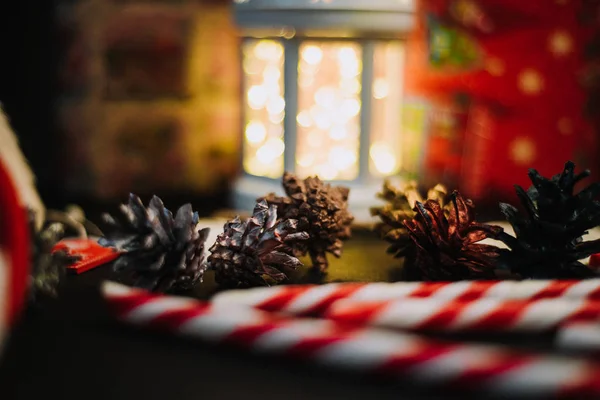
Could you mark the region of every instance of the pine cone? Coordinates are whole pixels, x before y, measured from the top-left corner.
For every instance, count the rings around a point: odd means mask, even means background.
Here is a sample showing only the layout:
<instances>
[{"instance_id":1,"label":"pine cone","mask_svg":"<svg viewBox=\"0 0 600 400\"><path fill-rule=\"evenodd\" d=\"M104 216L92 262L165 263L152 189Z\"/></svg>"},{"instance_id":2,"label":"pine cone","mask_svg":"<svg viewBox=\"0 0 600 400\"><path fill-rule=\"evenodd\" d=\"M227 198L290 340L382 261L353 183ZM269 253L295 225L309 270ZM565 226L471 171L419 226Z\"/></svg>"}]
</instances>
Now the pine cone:
<instances>
[{"instance_id":1,"label":"pine cone","mask_svg":"<svg viewBox=\"0 0 600 400\"><path fill-rule=\"evenodd\" d=\"M179 208L175 217L164 205L160 198L154 195L146 209L138 196L130 194L128 204L120 206L121 216L104 215L104 220L107 225L107 234L99 242L102 246L113 247L124 252L114 264L114 270L135 286L158 292L181 290L189 290L202 280L206 267L204 250L209 228L199 229L199 220L197 212L193 212L191 205L187 204Z\"/></svg>"},{"instance_id":2,"label":"pine cone","mask_svg":"<svg viewBox=\"0 0 600 400\"><path fill-rule=\"evenodd\" d=\"M341 256L344 241L351 237L351 224L354 218L348 210L348 203L349 189L341 186L333 186L324 183L317 177L309 177L303 180L290 173L286 172L283 177L283 187L288 197L280 197L272 193L263 198L270 204L276 205L284 219L298 219L298 230L307 232L309 236L308 240L292 244L295 256L309 255L314 267L320 271L325 271L328 266L326 253L330 253L337 257Z\"/></svg>"},{"instance_id":3,"label":"pine cone","mask_svg":"<svg viewBox=\"0 0 600 400\"><path fill-rule=\"evenodd\" d=\"M79 257L70 255L64 250L52 251L55 246L64 236L64 226L59 223L44 224L40 230L37 229L36 216L35 212L29 210L28 214L31 245L31 256L32 270L30 280L30 299L34 300L42 296L56 297L57 293L57 289L63 278L66 271L66 267L77 261Z\"/></svg>"},{"instance_id":4,"label":"pine cone","mask_svg":"<svg viewBox=\"0 0 600 400\"><path fill-rule=\"evenodd\" d=\"M281 282L287 279L287 273L302 265L300 261L292 255L287 243L291 241L306 240L309 236L304 232L297 232L297 221L289 219L277 219L277 208L273 205L269 206L265 200L256 204L252 217L243 222L237 217L224 225L224 230L210 249L208 260L211 268L215 270L215 279L218 284L225 287L241 287L262 286Z\"/></svg>"},{"instance_id":5,"label":"pine cone","mask_svg":"<svg viewBox=\"0 0 600 400\"><path fill-rule=\"evenodd\" d=\"M600 252L600 240L583 242L583 235L590 229L600 225L600 203L594 199L600 194L600 183L594 183L575 195L573 194L575 184L590 174L587 170L577 175L573 173L575 165L571 162L567 162L562 173L556 175L549 179L543 177L534 169L529 170L529 177L533 184L526 192L521 186L515 186L516 193L525 211L525 215L521 215L515 206L501 202L500 209L514 229L516 237L504 233L498 237L509 247L511 251L502 251L501 261L503 265L524 278L553 279L583 278L595 276L594 272L579 261L592 254Z\"/></svg>"},{"instance_id":6,"label":"pine cone","mask_svg":"<svg viewBox=\"0 0 600 400\"><path fill-rule=\"evenodd\" d=\"M577 183L591 175L590 170L585 170L578 174L574 174L575 164L569 160L565 165L562 173L556 174L550 179L543 177L534 169L530 169L528 174L532 184L527 191L527 196L535 203L537 213L541 220L558 224L570 224L577 218L582 211L588 213L588 217L593 217L599 213L600 203L593 200L600 192L600 183L594 183L586 188L576 196L574 196L574 188Z\"/></svg>"},{"instance_id":7,"label":"pine cone","mask_svg":"<svg viewBox=\"0 0 600 400\"><path fill-rule=\"evenodd\" d=\"M415 182L410 182L400 189L395 187L388 181L384 181L382 192L378 193L376 196L387 203L379 207L372 207L370 211L372 216L378 216L381 221L376 224L374 228L377 233L385 240L391 244L387 251L397 257L401 254L408 254L409 248L414 246L404 222L413 219L416 215L414 208L417 202L422 202L424 201L418 190ZM427 200L431 200L436 201L441 204L447 215L448 209L445 202L447 194L446 188L439 184L428 191Z\"/></svg>"},{"instance_id":8,"label":"pine cone","mask_svg":"<svg viewBox=\"0 0 600 400\"><path fill-rule=\"evenodd\" d=\"M503 229L497 226L482 224L475 222L474 213L474 206L471 200L465 199L455 190L451 196L451 207L447 216L438 201L428 199L425 203L417 202L415 208L416 216L413 220L403 221L409 233L410 238L414 243L413 251L408 254L398 253L399 256L407 255L404 268L410 269L406 275L422 280L449 281L473 279L495 279L495 262L498 256L498 247L476 243L488 237L496 237Z\"/></svg>"}]
</instances>

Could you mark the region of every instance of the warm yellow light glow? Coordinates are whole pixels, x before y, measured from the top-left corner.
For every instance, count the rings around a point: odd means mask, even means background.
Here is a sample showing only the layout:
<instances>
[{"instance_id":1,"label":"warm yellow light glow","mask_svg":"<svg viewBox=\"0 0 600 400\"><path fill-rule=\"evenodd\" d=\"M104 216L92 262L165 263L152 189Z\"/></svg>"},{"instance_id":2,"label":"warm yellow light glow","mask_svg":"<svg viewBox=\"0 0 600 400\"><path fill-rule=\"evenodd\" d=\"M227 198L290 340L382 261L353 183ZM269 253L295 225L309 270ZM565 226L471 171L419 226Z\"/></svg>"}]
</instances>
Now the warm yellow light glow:
<instances>
[{"instance_id":1,"label":"warm yellow light glow","mask_svg":"<svg viewBox=\"0 0 600 400\"><path fill-rule=\"evenodd\" d=\"M350 118L358 115L360 111L361 105L360 106L360 101L356 99L348 99L343 102L341 107L341 111L346 117Z\"/></svg>"},{"instance_id":2,"label":"warm yellow light glow","mask_svg":"<svg viewBox=\"0 0 600 400\"><path fill-rule=\"evenodd\" d=\"M244 42L243 47L244 86L248 89L246 94L247 100L244 112L246 120L246 126L244 130L243 165L246 172L254 175L275 178L281 177L283 170L283 154L285 146L283 140L283 121L285 113L285 105L283 89L283 46L278 40L256 40L252 39Z\"/></svg>"},{"instance_id":3,"label":"warm yellow light glow","mask_svg":"<svg viewBox=\"0 0 600 400\"><path fill-rule=\"evenodd\" d=\"M302 110L297 116L297 122L302 126L307 128L311 126L312 124L312 120L311 116L309 112L305 110Z\"/></svg>"},{"instance_id":4,"label":"warm yellow light glow","mask_svg":"<svg viewBox=\"0 0 600 400\"><path fill-rule=\"evenodd\" d=\"M301 176L318 175L323 179L352 180L358 175L358 151L359 143L358 136L350 133L360 131L360 121L358 117L361 111L360 94L361 48L359 44L350 42L310 41L301 45L300 50L301 59L298 65L298 80L299 90L298 95L296 172Z\"/></svg>"},{"instance_id":5,"label":"warm yellow light glow","mask_svg":"<svg viewBox=\"0 0 600 400\"><path fill-rule=\"evenodd\" d=\"M282 124L271 124L271 125L268 130L268 133L269 137L274 137L283 138L283 128Z\"/></svg>"},{"instance_id":6,"label":"warm yellow light glow","mask_svg":"<svg viewBox=\"0 0 600 400\"><path fill-rule=\"evenodd\" d=\"M283 53L283 48L274 41L267 40L263 40L256 45L254 49L254 54L258 59L274 61L280 59Z\"/></svg>"},{"instance_id":7,"label":"warm yellow light glow","mask_svg":"<svg viewBox=\"0 0 600 400\"><path fill-rule=\"evenodd\" d=\"M307 63L311 65L316 65L320 63L323 55L321 50L319 47L312 45L308 45L303 48L301 55L303 60Z\"/></svg>"},{"instance_id":8,"label":"warm yellow light glow","mask_svg":"<svg viewBox=\"0 0 600 400\"><path fill-rule=\"evenodd\" d=\"M373 144L370 149L370 156L375 165L377 171L384 174L388 174L394 171L396 167L397 161L396 157L393 153L392 149L387 145L383 143L378 143Z\"/></svg>"},{"instance_id":9,"label":"warm yellow light glow","mask_svg":"<svg viewBox=\"0 0 600 400\"><path fill-rule=\"evenodd\" d=\"M331 127L332 123L331 112L321 109L313 107L311 110L311 115L316 125L319 129L326 130Z\"/></svg>"},{"instance_id":10,"label":"warm yellow light glow","mask_svg":"<svg viewBox=\"0 0 600 400\"><path fill-rule=\"evenodd\" d=\"M261 66L259 62L254 58L246 58L243 62L243 68L245 73L251 75L257 74L261 71Z\"/></svg>"},{"instance_id":11,"label":"warm yellow light glow","mask_svg":"<svg viewBox=\"0 0 600 400\"><path fill-rule=\"evenodd\" d=\"M276 84L277 84L281 76L280 68L274 65L268 65L264 70L262 75L265 82L272 82Z\"/></svg>"},{"instance_id":12,"label":"warm yellow light glow","mask_svg":"<svg viewBox=\"0 0 600 400\"><path fill-rule=\"evenodd\" d=\"M285 116L285 113L283 112L276 114L269 114L268 119L268 120L274 124L281 124Z\"/></svg>"},{"instance_id":13,"label":"warm yellow light glow","mask_svg":"<svg viewBox=\"0 0 600 400\"><path fill-rule=\"evenodd\" d=\"M318 131L312 131L308 133L307 141L308 145L312 147L318 147L322 145L323 139L322 134Z\"/></svg>"},{"instance_id":14,"label":"warm yellow light glow","mask_svg":"<svg viewBox=\"0 0 600 400\"><path fill-rule=\"evenodd\" d=\"M344 46L339 50L338 55L339 62L340 68L340 73L343 77L348 78L357 76L360 72L360 63L355 50L349 46Z\"/></svg>"},{"instance_id":15,"label":"warm yellow light glow","mask_svg":"<svg viewBox=\"0 0 600 400\"><path fill-rule=\"evenodd\" d=\"M354 152L346 148L340 146L336 146L331 149L329 153L328 158L329 164L336 168L338 170L344 170L356 163L357 160L356 155Z\"/></svg>"},{"instance_id":16,"label":"warm yellow light glow","mask_svg":"<svg viewBox=\"0 0 600 400\"><path fill-rule=\"evenodd\" d=\"M323 164L325 165L321 165L317 168L318 174L322 179L327 180L331 180L336 178L338 174L338 171L332 166L328 164Z\"/></svg>"},{"instance_id":17,"label":"warm yellow light glow","mask_svg":"<svg viewBox=\"0 0 600 400\"><path fill-rule=\"evenodd\" d=\"M246 125L245 134L248 141L252 143L261 143L265 139L267 134L266 129L263 123L259 121L252 121Z\"/></svg>"},{"instance_id":18,"label":"warm yellow light glow","mask_svg":"<svg viewBox=\"0 0 600 400\"><path fill-rule=\"evenodd\" d=\"M403 110L404 56L405 51L402 42L391 41L375 43L373 51L373 78L369 127L371 144L369 162L369 172L376 176L392 175L398 173L402 167L409 171L416 172L419 164L416 155L420 154L422 145L421 128L417 126L419 122L419 117L411 111ZM402 121L404 115L408 116L405 122ZM408 158L410 162L404 162Z\"/></svg>"},{"instance_id":19,"label":"warm yellow light glow","mask_svg":"<svg viewBox=\"0 0 600 400\"><path fill-rule=\"evenodd\" d=\"M267 108L268 113L272 115L275 114L279 114L283 112L285 108L285 102L283 98L279 96L274 98L268 101Z\"/></svg>"},{"instance_id":20,"label":"warm yellow light glow","mask_svg":"<svg viewBox=\"0 0 600 400\"><path fill-rule=\"evenodd\" d=\"M389 84L386 80L382 78L379 78L374 81L373 86L373 97L376 99L382 99L388 96L390 90L389 85Z\"/></svg>"},{"instance_id":21,"label":"warm yellow light glow","mask_svg":"<svg viewBox=\"0 0 600 400\"><path fill-rule=\"evenodd\" d=\"M264 86L259 85L251 86L248 92L247 96L248 100L248 103L251 108L256 110L264 107L267 100L267 93Z\"/></svg>"},{"instance_id":22,"label":"warm yellow light glow","mask_svg":"<svg viewBox=\"0 0 600 400\"><path fill-rule=\"evenodd\" d=\"M344 79L341 83L341 89L346 93L351 94L355 94L359 93L361 89L361 85L358 79L354 77L349 79Z\"/></svg>"},{"instance_id":23,"label":"warm yellow light glow","mask_svg":"<svg viewBox=\"0 0 600 400\"><path fill-rule=\"evenodd\" d=\"M256 157L260 162L264 164L268 164L274 161L275 159L283 154L285 147L284 143L281 139L277 138L273 138L268 140L265 144L258 149L256 153Z\"/></svg>"},{"instance_id":24,"label":"warm yellow light glow","mask_svg":"<svg viewBox=\"0 0 600 400\"><path fill-rule=\"evenodd\" d=\"M326 86L318 89L314 96L315 102L322 107L330 109L335 105L336 95L336 90L332 87Z\"/></svg>"},{"instance_id":25,"label":"warm yellow light glow","mask_svg":"<svg viewBox=\"0 0 600 400\"><path fill-rule=\"evenodd\" d=\"M298 80L298 83L299 87L304 88L308 88L314 84L314 77L308 74L304 74L306 75L302 75Z\"/></svg>"},{"instance_id":26,"label":"warm yellow light glow","mask_svg":"<svg viewBox=\"0 0 600 400\"><path fill-rule=\"evenodd\" d=\"M357 63L358 60L357 55L353 47L348 46L344 46L339 49L338 53L338 57L341 65L346 64Z\"/></svg>"},{"instance_id":27,"label":"warm yellow light glow","mask_svg":"<svg viewBox=\"0 0 600 400\"><path fill-rule=\"evenodd\" d=\"M266 144L273 152L275 155L279 156L283 154L285 149L285 145L282 139L280 138L273 138L268 140Z\"/></svg>"},{"instance_id":28,"label":"warm yellow light glow","mask_svg":"<svg viewBox=\"0 0 600 400\"><path fill-rule=\"evenodd\" d=\"M337 140L342 140L347 137L348 133L346 128L344 126L336 125L338 126L333 126L329 131L329 137L334 140L339 141Z\"/></svg>"},{"instance_id":29,"label":"warm yellow light glow","mask_svg":"<svg viewBox=\"0 0 600 400\"><path fill-rule=\"evenodd\" d=\"M314 152L312 153L308 153L298 158L297 163L299 165L303 167L309 167L313 165L316 157L315 156Z\"/></svg>"}]
</instances>

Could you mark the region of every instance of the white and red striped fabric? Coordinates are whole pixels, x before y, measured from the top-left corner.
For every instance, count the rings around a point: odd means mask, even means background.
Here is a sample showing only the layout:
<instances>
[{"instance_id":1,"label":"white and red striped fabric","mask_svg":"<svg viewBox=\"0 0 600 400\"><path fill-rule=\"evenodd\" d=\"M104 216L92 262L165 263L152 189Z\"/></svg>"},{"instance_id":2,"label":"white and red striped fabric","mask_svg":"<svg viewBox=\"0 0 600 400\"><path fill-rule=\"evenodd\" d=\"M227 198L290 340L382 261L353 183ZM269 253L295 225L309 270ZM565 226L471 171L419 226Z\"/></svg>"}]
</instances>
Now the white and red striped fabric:
<instances>
[{"instance_id":1,"label":"white and red striped fabric","mask_svg":"<svg viewBox=\"0 0 600 400\"><path fill-rule=\"evenodd\" d=\"M341 300L333 304L324 315L326 318L346 323L391 328L443 332L478 332L482 331L495 332L541 332L552 331L563 324L575 321L600 321L600 301L581 299L510 300L487 298L469 301L450 301L433 297L419 299L409 298L396 300L375 302L365 302L350 300Z\"/></svg>"},{"instance_id":2,"label":"white and red striped fabric","mask_svg":"<svg viewBox=\"0 0 600 400\"><path fill-rule=\"evenodd\" d=\"M510 300L531 300L551 298L578 299L582 298L600 300L600 279L591 279L587 280L538 280L516 281L469 281L447 282L409 282L387 283L334 283L322 285L292 285L225 291L215 296L212 302L245 305L267 311L276 311L299 315L320 315L336 302L343 299L358 301L382 301L406 298L430 298L466 301L485 298L494 298Z\"/></svg>"},{"instance_id":3,"label":"white and red striped fabric","mask_svg":"<svg viewBox=\"0 0 600 400\"><path fill-rule=\"evenodd\" d=\"M174 334L216 343L233 344L255 352L292 357L322 365L422 383L427 386L460 387L500 396L577 397L600 397L600 365L583 359L516 353L498 347L439 342L408 334L371 328L351 328L326 320L283 317L270 313L232 305L204 303L190 299L154 294L112 283L104 283L103 294L108 305L117 318L126 323L165 331Z\"/></svg>"},{"instance_id":4,"label":"white and red striped fabric","mask_svg":"<svg viewBox=\"0 0 600 400\"><path fill-rule=\"evenodd\" d=\"M24 303L29 273L29 239L27 227L26 213L21 204L12 179L0 158L0 350L5 337L11 327L14 323Z\"/></svg>"}]
</instances>

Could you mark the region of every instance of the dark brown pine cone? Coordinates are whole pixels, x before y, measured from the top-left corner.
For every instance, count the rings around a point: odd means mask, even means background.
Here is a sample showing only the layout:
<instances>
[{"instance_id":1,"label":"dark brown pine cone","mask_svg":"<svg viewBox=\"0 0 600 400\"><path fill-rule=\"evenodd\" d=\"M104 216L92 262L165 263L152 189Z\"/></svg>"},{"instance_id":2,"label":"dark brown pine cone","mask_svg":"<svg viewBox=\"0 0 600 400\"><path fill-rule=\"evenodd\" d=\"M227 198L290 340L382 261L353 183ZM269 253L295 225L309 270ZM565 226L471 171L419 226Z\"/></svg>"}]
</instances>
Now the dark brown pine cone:
<instances>
[{"instance_id":1,"label":"dark brown pine cone","mask_svg":"<svg viewBox=\"0 0 600 400\"><path fill-rule=\"evenodd\" d=\"M330 253L337 257L341 256L344 241L351 237L351 225L354 218L348 210L348 204L349 188L341 186L332 186L323 182L317 177L309 177L303 180L290 173L286 172L283 177L283 187L288 197L281 197L271 193L264 197L267 202L277 206L280 214L284 218L298 220L298 230L309 233L308 240L292 244L294 252L297 256L309 255L314 267L320 271L325 271L328 266L326 253Z\"/></svg>"},{"instance_id":2,"label":"dark brown pine cone","mask_svg":"<svg viewBox=\"0 0 600 400\"><path fill-rule=\"evenodd\" d=\"M209 249L210 253L208 260L211 269L215 270L215 280L222 287L242 287L261 286L279 283L287 279L287 274L302 265L300 261L292 255L287 243L308 239L308 234L297 231L297 221L290 219L277 219L277 208L273 205L269 206L266 201L260 201L255 206L252 217L243 222L237 217L225 224L223 233L219 234L217 239L213 246Z\"/></svg>"},{"instance_id":3,"label":"dark brown pine cone","mask_svg":"<svg viewBox=\"0 0 600 400\"><path fill-rule=\"evenodd\" d=\"M549 179L542 176L534 169L529 170L529 177L533 184L526 192L521 186L515 186L516 192L525 213L521 214L513 205L501 203L500 207L507 220L513 227L516 237L504 233L498 237L509 247L510 251L502 250L500 260L505 267L524 278L545 279L563 279L593 277L597 274L580 261L590 255L600 252L600 240L583 242L583 236L588 230L600 225L600 203L596 199L600 192L600 183L593 183L574 195L574 185L591 174L586 170L579 174L574 173L574 164L570 161L565 164L563 171Z\"/></svg>"},{"instance_id":4,"label":"dark brown pine cone","mask_svg":"<svg viewBox=\"0 0 600 400\"><path fill-rule=\"evenodd\" d=\"M146 209L138 196L131 194L127 205L121 205L119 215L104 215L104 221L107 225L106 234L99 242L102 246L113 247L124 252L114 264L114 269L124 281L138 287L157 292L189 290L202 280L207 266L205 260L205 242L209 232L209 228L199 229L199 220L197 212L193 212L191 205L187 204L179 208L175 216L166 208L160 198L154 196Z\"/></svg>"},{"instance_id":5,"label":"dark brown pine cone","mask_svg":"<svg viewBox=\"0 0 600 400\"><path fill-rule=\"evenodd\" d=\"M418 190L415 182L410 182L400 188L393 186L389 181L385 181L381 192L377 194L377 197L385 202L384 206L372 207L370 211L372 216L377 216L381 220L375 225L374 229L380 236L383 239L390 243L390 247L387 249L388 253L393 254L397 257L401 257L397 254L407 254L408 250L407 247L414 247L414 244L403 221L412 220L416 214L414 208L417 201L422 202L424 201ZM446 188L439 184L428 191L426 200L438 201L444 208L446 203L447 192ZM445 210L447 214L448 207Z\"/></svg>"},{"instance_id":6,"label":"dark brown pine cone","mask_svg":"<svg viewBox=\"0 0 600 400\"><path fill-rule=\"evenodd\" d=\"M60 223L44 224L39 231L36 227L36 213L30 210L28 214L31 243L31 256L32 270L30 278L30 299L34 300L42 296L55 297L60 283L65 274L67 267L77 261L79 257L70 255L64 250L52 251L55 246L64 236L64 226Z\"/></svg>"},{"instance_id":7,"label":"dark brown pine cone","mask_svg":"<svg viewBox=\"0 0 600 400\"><path fill-rule=\"evenodd\" d=\"M414 252L409 253L404 266L412 270L407 274L423 280L448 281L479 279L494 279L496 275L496 268L495 264L498 257L498 247L477 243L488 237L495 238L503 231L501 227L477 223L474 217L474 204L469 200L464 200L457 191L451 194L451 207L447 216L438 201L428 200L424 203L417 202L415 209L416 214L415 218L404 223L409 232L410 239L414 242Z\"/></svg>"}]
</instances>

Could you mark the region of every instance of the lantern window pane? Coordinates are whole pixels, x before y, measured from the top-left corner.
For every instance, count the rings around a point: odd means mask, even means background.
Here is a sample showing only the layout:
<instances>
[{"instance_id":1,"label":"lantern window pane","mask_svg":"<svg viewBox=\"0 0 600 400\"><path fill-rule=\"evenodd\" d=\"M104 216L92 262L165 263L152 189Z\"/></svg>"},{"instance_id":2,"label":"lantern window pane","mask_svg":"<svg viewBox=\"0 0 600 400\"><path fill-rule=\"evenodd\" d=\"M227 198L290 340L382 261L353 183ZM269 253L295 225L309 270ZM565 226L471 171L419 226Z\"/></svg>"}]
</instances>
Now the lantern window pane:
<instances>
[{"instance_id":1,"label":"lantern window pane","mask_svg":"<svg viewBox=\"0 0 600 400\"><path fill-rule=\"evenodd\" d=\"M385 176L398 173L401 167L402 111L403 78L404 62L404 46L402 42L396 41L380 42L375 43L373 65L373 78L371 94L371 118L370 125L371 143L369 151L369 171L375 176Z\"/></svg>"},{"instance_id":2,"label":"lantern window pane","mask_svg":"<svg viewBox=\"0 0 600 400\"><path fill-rule=\"evenodd\" d=\"M301 177L316 175L326 180L353 180L358 176L359 168L358 160L360 131L362 52L359 43L348 41L324 41L310 40L302 43L299 49L298 74L298 97L296 171Z\"/></svg>"},{"instance_id":3,"label":"lantern window pane","mask_svg":"<svg viewBox=\"0 0 600 400\"><path fill-rule=\"evenodd\" d=\"M285 114L284 85L283 76L284 54L283 44L275 40L249 39L243 43L243 70L245 95L244 108L244 129L243 164L246 172L253 175L274 178L282 177L284 165L284 135L283 122Z\"/></svg>"}]
</instances>

